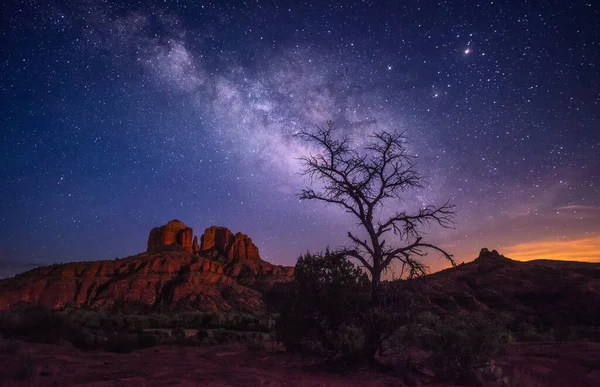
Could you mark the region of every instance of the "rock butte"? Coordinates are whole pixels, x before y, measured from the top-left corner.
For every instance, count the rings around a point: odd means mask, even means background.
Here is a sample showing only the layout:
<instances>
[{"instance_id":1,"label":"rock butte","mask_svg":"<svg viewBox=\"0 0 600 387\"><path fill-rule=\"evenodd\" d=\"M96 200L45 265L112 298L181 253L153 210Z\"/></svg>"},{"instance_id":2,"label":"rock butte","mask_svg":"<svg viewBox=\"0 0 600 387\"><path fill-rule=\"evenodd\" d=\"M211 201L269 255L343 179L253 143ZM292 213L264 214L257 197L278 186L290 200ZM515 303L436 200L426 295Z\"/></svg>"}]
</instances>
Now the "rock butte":
<instances>
[{"instance_id":1,"label":"rock butte","mask_svg":"<svg viewBox=\"0 0 600 387\"><path fill-rule=\"evenodd\" d=\"M6 309L21 305L37 305L51 308L76 307L88 307L104 309L127 305L164 310L181 308L208 311L256 311L264 307L263 293L277 283L290 281L294 274L294 268L274 265L261 259L258 248L247 235L240 233L233 234L228 228L214 226L207 228L200 238L200 244L192 229L179 220L174 220L151 230L148 239L146 252L122 259L87 262L74 262L43 267L0 281L0 309Z\"/></svg>"}]
</instances>

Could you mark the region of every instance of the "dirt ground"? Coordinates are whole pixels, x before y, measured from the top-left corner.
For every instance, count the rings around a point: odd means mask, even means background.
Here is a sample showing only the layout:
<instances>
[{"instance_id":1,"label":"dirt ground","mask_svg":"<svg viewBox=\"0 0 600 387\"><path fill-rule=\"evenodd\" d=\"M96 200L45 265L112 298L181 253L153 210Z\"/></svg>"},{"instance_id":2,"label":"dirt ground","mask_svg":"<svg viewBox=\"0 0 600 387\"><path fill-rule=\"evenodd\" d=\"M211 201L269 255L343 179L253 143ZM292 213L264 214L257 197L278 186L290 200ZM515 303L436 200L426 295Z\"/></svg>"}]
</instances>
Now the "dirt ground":
<instances>
[{"instance_id":1,"label":"dirt ground","mask_svg":"<svg viewBox=\"0 0 600 387\"><path fill-rule=\"evenodd\" d=\"M391 371L386 373L366 368L358 369L343 373L327 370L313 360L267 349L253 350L245 345L227 345L210 348L163 346L121 354L94 351L90 352L81 351L67 344L57 345L17 342L0 339L0 386L220 386L405 386L405 379L396 375ZM600 386L600 343L571 342L567 343L539 343L513 344L502 359L497 361L517 379L516 385L530 387L587 386ZM428 382L422 377L421 385L442 387L450 385Z\"/></svg>"}]
</instances>

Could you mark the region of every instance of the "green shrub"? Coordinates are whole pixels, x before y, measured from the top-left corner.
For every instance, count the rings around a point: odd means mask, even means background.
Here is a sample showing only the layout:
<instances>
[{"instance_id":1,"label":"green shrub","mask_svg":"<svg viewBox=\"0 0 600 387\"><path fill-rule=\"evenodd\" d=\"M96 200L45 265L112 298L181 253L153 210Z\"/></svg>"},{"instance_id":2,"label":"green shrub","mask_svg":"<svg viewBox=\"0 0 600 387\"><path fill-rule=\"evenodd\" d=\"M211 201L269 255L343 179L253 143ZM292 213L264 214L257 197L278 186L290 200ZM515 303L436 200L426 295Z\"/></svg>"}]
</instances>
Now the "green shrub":
<instances>
[{"instance_id":1,"label":"green shrub","mask_svg":"<svg viewBox=\"0 0 600 387\"><path fill-rule=\"evenodd\" d=\"M359 359L364 352L367 339L364 330L359 327L352 325L342 324L337 331L337 336L335 342L338 351L347 359Z\"/></svg>"},{"instance_id":2,"label":"green shrub","mask_svg":"<svg viewBox=\"0 0 600 387\"><path fill-rule=\"evenodd\" d=\"M97 349L99 346L97 335L92 333L88 330L84 328L75 327L70 333L68 340L77 348L84 350L88 350Z\"/></svg>"},{"instance_id":3,"label":"green shrub","mask_svg":"<svg viewBox=\"0 0 600 387\"><path fill-rule=\"evenodd\" d=\"M203 328L200 328L196 333L195 337L199 340L201 341L206 339L207 337L208 339L209 334L207 330Z\"/></svg>"},{"instance_id":4,"label":"green shrub","mask_svg":"<svg viewBox=\"0 0 600 387\"><path fill-rule=\"evenodd\" d=\"M212 331L212 337L217 344L222 344L226 343L230 341L230 338L228 332L223 328L219 328Z\"/></svg>"},{"instance_id":5,"label":"green shrub","mask_svg":"<svg viewBox=\"0 0 600 387\"><path fill-rule=\"evenodd\" d=\"M171 331L171 336L175 338L184 337L185 337L185 333L183 329L181 328L173 328Z\"/></svg>"},{"instance_id":6,"label":"green shrub","mask_svg":"<svg viewBox=\"0 0 600 387\"><path fill-rule=\"evenodd\" d=\"M368 307L370 295L370 283L366 274L343 256L331 253L327 250L324 254L313 255L308 253L298 259L295 270L295 280L291 286L283 288L286 292L281 294L285 302L280 302L279 317L275 326L277 337L289 351L304 352L315 354L326 354L334 356L339 354L355 356L354 351L360 348L367 328L364 312Z\"/></svg>"},{"instance_id":7,"label":"green shrub","mask_svg":"<svg viewBox=\"0 0 600 387\"><path fill-rule=\"evenodd\" d=\"M110 352L123 353L127 353L131 352L139 347L137 336L123 333L120 333L115 335L109 336L105 345L105 350Z\"/></svg>"},{"instance_id":8,"label":"green shrub","mask_svg":"<svg viewBox=\"0 0 600 387\"><path fill-rule=\"evenodd\" d=\"M142 349L144 348L148 348L153 347L160 345L160 338L157 336L153 334L148 334L142 333L144 334L139 334L137 339L138 343L138 347Z\"/></svg>"},{"instance_id":9,"label":"green shrub","mask_svg":"<svg viewBox=\"0 0 600 387\"><path fill-rule=\"evenodd\" d=\"M447 316L433 333L431 340L431 347L429 348L432 352L431 358L432 364L437 375L443 378L453 379L476 367L483 365L501 353L504 345L502 337L504 332L499 324L480 314L472 315Z\"/></svg>"}]
</instances>

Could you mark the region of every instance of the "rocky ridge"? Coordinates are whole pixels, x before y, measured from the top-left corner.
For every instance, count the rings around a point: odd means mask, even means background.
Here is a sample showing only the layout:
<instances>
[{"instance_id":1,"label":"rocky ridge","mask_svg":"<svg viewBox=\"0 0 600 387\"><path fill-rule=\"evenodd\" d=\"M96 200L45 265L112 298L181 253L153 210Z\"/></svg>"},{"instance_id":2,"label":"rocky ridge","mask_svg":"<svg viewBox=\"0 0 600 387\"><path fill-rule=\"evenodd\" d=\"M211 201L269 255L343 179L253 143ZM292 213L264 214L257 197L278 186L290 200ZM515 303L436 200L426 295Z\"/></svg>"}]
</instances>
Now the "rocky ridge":
<instances>
[{"instance_id":1,"label":"rocky ridge","mask_svg":"<svg viewBox=\"0 0 600 387\"><path fill-rule=\"evenodd\" d=\"M534 321L551 326L561 324L565 326L576 325L594 325L598 320L600 313L600 263L539 260L522 262L505 257L496 251L484 248L474 261L466 263L428 275L417 281L402 281L397 283L397 291L412 294L419 307L442 315L460 312L470 312L479 311L501 313L519 316L526 321Z\"/></svg>"},{"instance_id":2,"label":"rocky ridge","mask_svg":"<svg viewBox=\"0 0 600 387\"><path fill-rule=\"evenodd\" d=\"M172 309L190 309L208 311L256 311L264 307L262 293L276 283L290 281L293 277L293 268L274 265L261 259L258 248L247 235L240 233L234 234L225 227L209 227L200 238L200 245L192 229L179 220L172 220L166 224L152 229L149 234L146 252L122 259L88 262L76 262L43 267L0 281L0 309L6 309L21 305L34 305L52 308L85 307L104 309L127 305L149 308Z\"/></svg>"}]
</instances>

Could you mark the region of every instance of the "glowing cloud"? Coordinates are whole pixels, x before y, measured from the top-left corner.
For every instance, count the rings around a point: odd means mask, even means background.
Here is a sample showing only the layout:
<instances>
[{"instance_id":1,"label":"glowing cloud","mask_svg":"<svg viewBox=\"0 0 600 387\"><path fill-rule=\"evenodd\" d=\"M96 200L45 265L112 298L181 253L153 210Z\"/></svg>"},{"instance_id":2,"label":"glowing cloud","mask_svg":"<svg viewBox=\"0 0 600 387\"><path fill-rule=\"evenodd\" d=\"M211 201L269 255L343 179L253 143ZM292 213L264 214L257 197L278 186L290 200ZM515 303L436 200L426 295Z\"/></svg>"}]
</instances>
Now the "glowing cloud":
<instances>
[{"instance_id":1,"label":"glowing cloud","mask_svg":"<svg viewBox=\"0 0 600 387\"><path fill-rule=\"evenodd\" d=\"M600 235L592 237L568 240L550 240L522 243L502 249L502 253L511 258L523 261L527 261L537 259L548 259L574 261L579 261L600 262Z\"/></svg>"}]
</instances>

